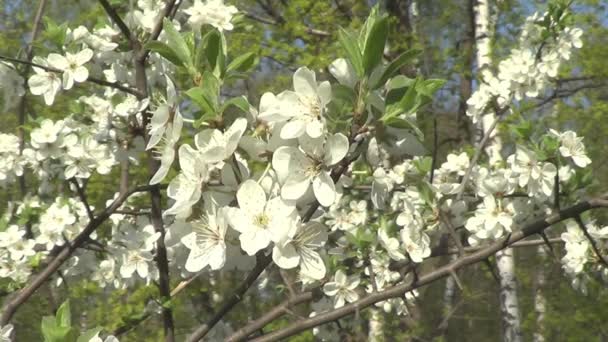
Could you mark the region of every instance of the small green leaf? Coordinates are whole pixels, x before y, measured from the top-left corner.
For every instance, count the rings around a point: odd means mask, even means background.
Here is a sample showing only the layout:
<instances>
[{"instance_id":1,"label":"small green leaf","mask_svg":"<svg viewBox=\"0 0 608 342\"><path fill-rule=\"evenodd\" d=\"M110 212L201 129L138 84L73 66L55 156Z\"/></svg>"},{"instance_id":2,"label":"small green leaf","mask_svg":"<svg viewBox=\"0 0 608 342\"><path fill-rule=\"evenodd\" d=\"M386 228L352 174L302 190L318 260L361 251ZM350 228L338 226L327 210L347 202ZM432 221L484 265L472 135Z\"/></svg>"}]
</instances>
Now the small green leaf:
<instances>
[{"instance_id":1,"label":"small green leaf","mask_svg":"<svg viewBox=\"0 0 608 342\"><path fill-rule=\"evenodd\" d=\"M257 59L255 54L251 52L248 52L236 58L229 64L227 68L227 72L237 71L238 72L246 72L252 69L257 63Z\"/></svg>"},{"instance_id":2,"label":"small green leaf","mask_svg":"<svg viewBox=\"0 0 608 342\"><path fill-rule=\"evenodd\" d=\"M392 117L384 121L385 125L396 128L403 129L409 129L413 130L419 140L421 141L424 139L424 135L420 128L410 120L398 117Z\"/></svg>"},{"instance_id":3,"label":"small green leaf","mask_svg":"<svg viewBox=\"0 0 608 342\"><path fill-rule=\"evenodd\" d=\"M102 330L102 328L100 327L96 327L86 331L79 336L76 342L88 342Z\"/></svg>"},{"instance_id":4,"label":"small green leaf","mask_svg":"<svg viewBox=\"0 0 608 342\"><path fill-rule=\"evenodd\" d=\"M376 89L382 86L392 77L399 71L399 69L411 61L411 60L419 55L421 51L419 50L413 49L407 51L403 53L386 66L380 77L376 80L370 80L371 85L371 89Z\"/></svg>"},{"instance_id":5,"label":"small green leaf","mask_svg":"<svg viewBox=\"0 0 608 342\"><path fill-rule=\"evenodd\" d=\"M184 66L184 64L173 50L167 45L161 42L157 41L151 41L145 44L145 48L157 53L172 63L177 66Z\"/></svg>"},{"instance_id":6,"label":"small green leaf","mask_svg":"<svg viewBox=\"0 0 608 342\"><path fill-rule=\"evenodd\" d=\"M168 39L168 45L174 52L178 59L181 60L184 66L193 68L193 63L192 59L191 52L186 41L182 35L176 30L172 23L169 19L165 18L163 21L164 29Z\"/></svg>"},{"instance_id":7,"label":"small green leaf","mask_svg":"<svg viewBox=\"0 0 608 342\"><path fill-rule=\"evenodd\" d=\"M219 97L219 90L220 84L218 79L210 72L207 72L203 74L201 85L190 89L186 91L186 95L193 100L193 101L202 111L205 117L211 116L212 117L216 116L219 112L219 105L218 101Z\"/></svg>"},{"instance_id":8,"label":"small green leaf","mask_svg":"<svg viewBox=\"0 0 608 342\"><path fill-rule=\"evenodd\" d=\"M351 33L340 27L338 34L339 41L342 47L345 51L350 62L353 67L359 78L363 77L364 72L362 54L357 42Z\"/></svg>"},{"instance_id":9,"label":"small green leaf","mask_svg":"<svg viewBox=\"0 0 608 342\"><path fill-rule=\"evenodd\" d=\"M432 206L433 206L434 200L433 191L430 185L426 182L421 182L417 185L418 191L419 189L420 196L427 205ZM426 173L430 171L430 167L429 165L429 170L424 172Z\"/></svg>"},{"instance_id":10,"label":"small green leaf","mask_svg":"<svg viewBox=\"0 0 608 342\"><path fill-rule=\"evenodd\" d=\"M71 325L71 317L70 304L69 299L62 303L62 304L58 309L56 313L56 318L58 327L59 326L66 327L70 327Z\"/></svg>"},{"instance_id":11,"label":"small green leaf","mask_svg":"<svg viewBox=\"0 0 608 342\"><path fill-rule=\"evenodd\" d=\"M76 337L76 330L68 326L58 326L56 318L52 316L46 316L42 318L41 327L42 333L45 342L71 342L75 341Z\"/></svg>"},{"instance_id":12,"label":"small green leaf","mask_svg":"<svg viewBox=\"0 0 608 342\"><path fill-rule=\"evenodd\" d=\"M376 23L379 17L379 4L375 4L377 5L373 6L364 24L360 30L358 40L358 45L361 50L364 50L370 35L372 29Z\"/></svg>"},{"instance_id":13,"label":"small green leaf","mask_svg":"<svg viewBox=\"0 0 608 342\"><path fill-rule=\"evenodd\" d=\"M446 82L446 80L440 79L429 79L417 83L416 88L418 92L422 95L429 97L433 97L436 91L440 89Z\"/></svg>"},{"instance_id":14,"label":"small green leaf","mask_svg":"<svg viewBox=\"0 0 608 342\"><path fill-rule=\"evenodd\" d=\"M417 91L417 85L418 81L417 81L409 87L401 99L397 102L392 103L386 106L385 114L382 118L382 122L395 117L401 114L405 114L408 115L415 112L423 104Z\"/></svg>"},{"instance_id":15,"label":"small green leaf","mask_svg":"<svg viewBox=\"0 0 608 342\"><path fill-rule=\"evenodd\" d=\"M380 64L382 60L385 45L388 33L388 17L382 17L374 24L369 33L369 35L366 41L363 56L363 68L366 75L370 75L376 66Z\"/></svg>"},{"instance_id":16,"label":"small green leaf","mask_svg":"<svg viewBox=\"0 0 608 342\"><path fill-rule=\"evenodd\" d=\"M238 97L232 98L224 102L220 111L221 112L223 113L228 107L233 106L239 109L244 112L249 112L250 106L249 102L245 96L242 96Z\"/></svg>"},{"instance_id":17,"label":"small green leaf","mask_svg":"<svg viewBox=\"0 0 608 342\"><path fill-rule=\"evenodd\" d=\"M387 90L392 91L390 90L401 88L409 87L413 85L416 81L416 79L412 79L407 77L403 75L399 75L394 77L387 83Z\"/></svg>"},{"instance_id":18,"label":"small green leaf","mask_svg":"<svg viewBox=\"0 0 608 342\"><path fill-rule=\"evenodd\" d=\"M190 88L187 92L186 90L186 95L201 109L204 114L215 114L216 112L213 102L201 87Z\"/></svg>"},{"instance_id":19,"label":"small green leaf","mask_svg":"<svg viewBox=\"0 0 608 342\"><path fill-rule=\"evenodd\" d=\"M225 39L222 33L215 29L206 34L203 40L205 43L205 52L210 68L213 72L213 73L217 78L221 78L224 74L225 70L226 54Z\"/></svg>"}]
</instances>

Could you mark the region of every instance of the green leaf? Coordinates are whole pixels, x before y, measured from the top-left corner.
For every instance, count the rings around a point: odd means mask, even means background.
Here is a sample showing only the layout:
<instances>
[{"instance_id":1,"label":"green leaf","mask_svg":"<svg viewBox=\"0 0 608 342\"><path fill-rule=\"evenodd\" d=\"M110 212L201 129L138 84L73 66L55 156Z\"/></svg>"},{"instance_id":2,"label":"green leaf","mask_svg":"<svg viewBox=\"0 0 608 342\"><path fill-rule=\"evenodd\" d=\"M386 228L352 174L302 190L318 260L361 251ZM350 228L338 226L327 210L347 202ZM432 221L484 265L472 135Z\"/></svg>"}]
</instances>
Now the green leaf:
<instances>
[{"instance_id":1,"label":"green leaf","mask_svg":"<svg viewBox=\"0 0 608 342\"><path fill-rule=\"evenodd\" d=\"M382 86L392 77L399 71L399 69L411 61L411 60L419 55L421 51L419 50L413 49L407 51L403 53L386 66L380 77L376 80L370 80L371 89L376 89Z\"/></svg>"},{"instance_id":2,"label":"green leaf","mask_svg":"<svg viewBox=\"0 0 608 342\"><path fill-rule=\"evenodd\" d=\"M219 95L219 80L214 75L207 71L203 76L200 86L189 89L186 94L202 111L205 116L216 116L219 112L219 105L218 101Z\"/></svg>"},{"instance_id":3,"label":"green leaf","mask_svg":"<svg viewBox=\"0 0 608 342\"><path fill-rule=\"evenodd\" d=\"M353 89L347 86L340 84L335 83L337 84L332 84L332 97L335 99L339 99L344 101L348 103L352 103L354 102L356 98L356 94Z\"/></svg>"},{"instance_id":4,"label":"green leaf","mask_svg":"<svg viewBox=\"0 0 608 342\"><path fill-rule=\"evenodd\" d=\"M353 67L359 78L363 77L364 72L362 54L357 42L351 33L340 27L338 34L340 44L345 51L350 62Z\"/></svg>"},{"instance_id":5,"label":"green leaf","mask_svg":"<svg viewBox=\"0 0 608 342\"><path fill-rule=\"evenodd\" d=\"M429 79L417 83L416 87L418 92L422 95L424 95L428 97L433 97L436 91L440 89L446 82L446 80L440 79Z\"/></svg>"},{"instance_id":6,"label":"green leaf","mask_svg":"<svg viewBox=\"0 0 608 342\"><path fill-rule=\"evenodd\" d=\"M184 66L184 64L173 50L167 45L161 42L157 41L151 41L145 44L145 48L157 53L172 63L177 66Z\"/></svg>"},{"instance_id":7,"label":"green leaf","mask_svg":"<svg viewBox=\"0 0 608 342\"><path fill-rule=\"evenodd\" d=\"M370 35L372 29L376 23L379 17L379 3L378 5L373 6L368 17L365 22L360 31L358 39L358 45L361 50L364 50Z\"/></svg>"},{"instance_id":8,"label":"green leaf","mask_svg":"<svg viewBox=\"0 0 608 342\"><path fill-rule=\"evenodd\" d=\"M70 327L71 325L71 318L70 303L68 298L60 307L59 307L56 313L56 317L57 325L59 326L66 327Z\"/></svg>"},{"instance_id":9,"label":"green leaf","mask_svg":"<svg viewBox=\"0 0 608 342\"><path fill-rule=\"evenodd\" d=\"M223 113L228 107L233 106L239 109L244 112L249 112L250 106L249 102L245 96L242 96L238 97L232 98L224 102L220 111L221 112Z\"/></svg>"},{"instance_id":10,"label":"green leaf","mask_svg":"<svg viewBox=\"0 0 608 342\"><path fill-rule=\"evenodd\" d=\"M432 189L430 185L426 182L420 182L417 186L418 189L421 197L427 205L432 206L433 206L434 202L433 190ZM426 173L430 171L430 167L429 165L429 170L424 172Z\"/></svg>"},{"instance_id":11,"label":"green leaf","mask_svg":"<svg viewBox=\"0 0 608 342\"><path fill-rule=\"evenodd\" d=\"M102 330L102 328L100 327L96 327L86 331L79 336L76 342L88 342Z\"/></svg>"},{"instance_id":12,"label":"green leaf","mask_svg":"<svg viewBox=\"0 0 608 342\"><path fill-rule=\"evenodd\" d=\"M193 63L192 59L191 52L186 41L182 35L176 30L172 23L169 19L166 18L163 20L164 30L167 36L168 45L173 51L177 57L182 62L184 66L193 68Z\"/></svg>"},{"instance_id":13,"label":"green leaf","mask_svg":"<svg viewBox=\"0 0 608 342\"><path fill-rule=\"evenodd\" d=\"M225 38L219 31L214 29L208 33L205 37L203 41L206 43L205 48L205 52L210 68L213 72L213 73L217 78L221 78L224 74L225 70L226 50L225 43Z\"/></svg>"},{"instance_id":14,"label":"green leaf","mask_svg":"<svg viewBox=\"0 0 608 342\"><path fill-rule=\"evenodd\" d=\"M70 342L75 341L76 330L68 326L58 326L57 323L56 318L52 316L46 316L42 318L41 327L42 333L45 342Z\"/></svg>"},{"instance_id":15,"label":"green leaf","mask_svg":"<svg viewBox=\"0 0 608 342\"><path fill-rule=\"evenodd\" d=\"M403 75L399 75L394 77L388 82L387 87L388 91L395 89L409 87L413 85L416 81L416 79L412 79L407 77Z\"/></svg>"},{"instance_id":16,"label":"green leaf","mask_svg":"<svg viewBox=\"0 0 608 342\"><path fill-rule=\"evenodd\" d=\"M522 121L522 122L512 128L513 133L518 137L524 140L528 140L531 137L532 133L532 129L533 129L531 121Z\"/></svg>"},{"instance_id":17,"label":"green leaf","mask_svg":"<svg viewBox=\"0 0 608 342\"><path fill-rule=\"evenodd\" d=\"M403 96L400 101L390 104L386 106L385 114L382 118L382 121L387 122L385 121L395 117L401 114L408 115L415 112L422 104L420 96L418 96L417 86L418 80L414 84L409 87Z\"/></svg>"},{"instance_id":18,"label":"green leaf","mask_svg":"<svg viewBox=\"0 0 608 342\"><path fill-rule=\"evenodd\" d=\"M45 37L60 47L64 45L68 27L67 22L65 22L61 25L57 25L50 17L45 16L43 19L45 23L46 28L44 34Z\"/></svg>"},{"instance_id":19,"label":"green leaf","mask_svg":"<svg viewBox=\"0 0 608 342\"><path fill-rule=\"evenodd\" d=\"M392 117L384 121L385 125L401 129L412 129L420 141L423 141L424 137L424 134L420 129L415 123L411 122L411 120L398 117Z\"/></svg>"},{"instance_id":20,"label":"green leaf","mask_svg":"<svg viewBox=\"0 0 608 342\"><path fill-rule=\"evenodd\" d=\"M238 72L246 72L252 69L257 63L257 58L255 54L251 52L248 52L236 58L229 64L227 68L227 72L237 71Z\"/></svg>"},{"instance_id":21,"label":"green leaf","mask_svg":"<svg viewBox=\"0 0 608 342\"><path fill-rule=\"evenodd\" d=\"M382 17L372 26L366 41L363 54L363 68L366 75L370 75L376 66L380 64L382 60L385 45L388 33L388 17Z\"/></svg>"}]
</instances>

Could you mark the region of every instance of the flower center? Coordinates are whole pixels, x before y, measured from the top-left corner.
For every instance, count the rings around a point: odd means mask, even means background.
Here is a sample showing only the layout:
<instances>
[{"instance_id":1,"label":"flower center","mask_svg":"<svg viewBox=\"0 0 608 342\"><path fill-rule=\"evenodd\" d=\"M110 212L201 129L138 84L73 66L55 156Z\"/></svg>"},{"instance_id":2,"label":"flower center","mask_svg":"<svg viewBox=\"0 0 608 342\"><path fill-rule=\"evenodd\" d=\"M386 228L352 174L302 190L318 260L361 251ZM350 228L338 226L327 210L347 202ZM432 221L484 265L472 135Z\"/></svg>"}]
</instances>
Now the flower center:
<instances>
[{"instance_id":1,"label":"flower center","mask_svg":"<svg viewBox=\"0 0 608 342\"><path fill-rule=\"evenodd\" d=\"M306 167L305 172L306 176L311 177L313 177L319 174L321 171L322 166L320 162L316 161L313 161L310 165Z\"/></svg>"},{"instance_id":2,"label":"flower center","mask_svg":"<svg viewBox=\"0 0 608 342\"><path fill-rule=\"evenodd\" d=\"M316 97L302 96L300 99L302 103L309 112L307 113L308 118L312 121L320 118L322 110L320 100Z\"/></svg>"},{"instance_id":3,"label":"flower center","mask_svg":"<svg viewBox=\"0 0 608 342\"><path fill-rule=\"evenodd\" d=\"M254 224L260 227L265 228L266 228L270 221L270 218L264 213L257 215L254 219Z\"/></svg>"}]
</instances>

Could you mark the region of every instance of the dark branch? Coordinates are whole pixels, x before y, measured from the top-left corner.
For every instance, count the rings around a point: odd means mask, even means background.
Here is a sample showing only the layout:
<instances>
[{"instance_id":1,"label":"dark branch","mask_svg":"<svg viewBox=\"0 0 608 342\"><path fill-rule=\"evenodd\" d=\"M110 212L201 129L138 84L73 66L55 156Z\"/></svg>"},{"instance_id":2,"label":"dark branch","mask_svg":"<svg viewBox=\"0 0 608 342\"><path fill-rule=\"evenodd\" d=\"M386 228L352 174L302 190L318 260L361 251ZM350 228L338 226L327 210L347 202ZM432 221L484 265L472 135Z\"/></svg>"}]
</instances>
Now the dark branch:
<instances>
[{"instance_id":1,"label":"dark branch","mask_svg":"<svg viewBox=\"0 0 608 342\"><path fill-rule=\"evenodd\" d=\"M278 341L312 328L347 316L360 311L379 302L392 298L402 297L405 293L451 275L456 271L469 265L475 264L486 259L497 252L529 236L537 234L552 225L566 219L573 218L590 209L601 207L608 207L608 200L604 197L581 202L545 218L538 220L498 241L472 254L454 261L436 270L416 278L413 282L405 283L394 286L383 291L371 294L364 298L337 309L322 313L310 318L300 320L286 327L252 340L258 342Z\"/></svg>"}]
</instances>

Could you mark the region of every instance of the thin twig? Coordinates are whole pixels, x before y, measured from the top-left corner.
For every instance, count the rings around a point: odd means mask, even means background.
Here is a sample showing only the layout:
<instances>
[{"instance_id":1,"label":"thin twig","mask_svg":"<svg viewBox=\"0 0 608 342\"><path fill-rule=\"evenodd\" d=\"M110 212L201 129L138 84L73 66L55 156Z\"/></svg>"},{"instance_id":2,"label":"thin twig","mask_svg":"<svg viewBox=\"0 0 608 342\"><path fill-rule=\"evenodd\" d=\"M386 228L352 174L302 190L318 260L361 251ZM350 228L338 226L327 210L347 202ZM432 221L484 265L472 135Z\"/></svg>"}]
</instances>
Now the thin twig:
<instances>
[{"instance_id":1,"label":"thin twig","mask_svg":"<svg viewBox=\"0 0 608 342\"><path fill-rule=\"evenodd\" d=\"M104 80L89 76L86 81L92 83L116 89L137 96L141 96L141 93L137 90L120 84L115 82L109 82ZM16 63L27 65L45 70L46 71L63 74L62 70L42 65L29 61L11 57L0 55L0 59Z\"/></svg>"},{"instance_id":2,"label":"thin twig","mask_svg":"<svg viewBox=\"0 0 608 342\"><path fill-rule=\"evenodd\" d=\"M606 267L608 267L608 262L602 255L598 248L595 240L590 234L586 228L580 216L581 215L578 215L574 217L574 218L577 223L579 227L583 232L585 236L589 241L591 245L594 252L598 258L601 263Z\"/></svg>"}]
</instances>

